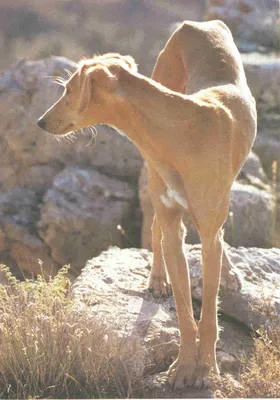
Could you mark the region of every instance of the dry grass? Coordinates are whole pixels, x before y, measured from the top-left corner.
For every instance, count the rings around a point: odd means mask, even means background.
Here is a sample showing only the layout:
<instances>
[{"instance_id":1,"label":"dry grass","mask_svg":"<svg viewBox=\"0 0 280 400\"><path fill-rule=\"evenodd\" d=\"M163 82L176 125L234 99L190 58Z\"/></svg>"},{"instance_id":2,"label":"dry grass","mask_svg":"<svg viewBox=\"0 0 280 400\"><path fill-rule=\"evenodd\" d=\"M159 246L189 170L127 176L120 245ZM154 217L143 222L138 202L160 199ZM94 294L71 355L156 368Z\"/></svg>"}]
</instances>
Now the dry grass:
<instances>
[{"instance_id":1,"label":"dry grass","mask_svg":"<svg viewBox=\"0 0 280 400\"><path fill-rule=\"evenodd\" d=\"M266 325L261 327L256 333L254 340L254 347L250 356L244 357L241 361L241 368L237 380L228 374L222 377L221 381L214 381L215 397L220 398L280 398L280 319L274 309L272 298L266 298L257 305L253 305L258 312L267 318Z\"/></svg>"},{"instance_id":2,"label":"dry grass","mask_svg":"<svg viewBox=\"0 0 280 400\"><path fill-rule=\"evenodd\" d=\"M131 395L131 385L136 383L131 365L134 356L125 344L126 340L120 340L114 335L112 327L108 321L94 318L85 311L78 310L68 296L70 284L66 276L68 268L63 268L55 278L47 280L39 276L36 281L28 280L20 283L14 278L6 267L2 266L9 280L9 286L0 286L0 394L1 398L58 398L127 397Z\"/></svg>"}]
</instances>

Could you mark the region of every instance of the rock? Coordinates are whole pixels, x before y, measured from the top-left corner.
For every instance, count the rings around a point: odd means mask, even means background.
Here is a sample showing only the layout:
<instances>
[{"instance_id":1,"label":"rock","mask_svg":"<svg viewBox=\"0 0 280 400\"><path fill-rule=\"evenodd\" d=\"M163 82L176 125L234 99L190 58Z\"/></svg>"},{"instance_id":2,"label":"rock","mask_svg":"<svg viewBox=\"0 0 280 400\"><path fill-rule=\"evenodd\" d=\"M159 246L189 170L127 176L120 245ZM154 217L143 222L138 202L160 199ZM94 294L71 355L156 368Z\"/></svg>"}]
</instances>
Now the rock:
<instances>
[{"instance_id":1,"label":"rock","mask_svg":"<svg viewBox=\"0 0 280 400\"><path fill-rule=\"evenodd\" d=\"M52 259L61 266L70 263L75 270L79 271L87 259L98 254L109 246L122 244L122 238L120 227L125 227L130 218L136 194L134 189L130 184L110 178L92 169L83 169L75 167L68 167L55 177L53 185L46 193L40 216L40 220L37 225L41 239L49 246Z\"/></svg>"},{"instance_id":2,"label":"rock","mask_svg":"<svg viewBox=\"0 0 280 400\"><path fill-rule=\"evenodd\" d=\"M279 126L276 128L265 127L265 120L263 123L259 130L259 132L254 145L254 150L260 158L263 166L266 173L271 179L275 179L275 176L279 181L280 175L280 137ZM272 121L274 114L269 114L267 116L271 116ZM276 165L276 170L274 169L273 165Z\"/></svg>"},{"instance_id":3,"label":"rock","mask_svg":"<svg viewBox=\"0 0 280 400\"><path fill-rule=\"evenodd\" d=\"M237 42L240 49L245 50L250 46L250 49L273 49L277 50L279 47L279 2L276 0L271 0L266 2L261 0L208 0L208 9L206 13L206 20L219 19L224 21L230 28Z\"/></svg>"},{"instance_id":4,"label":"rock","mask_svg":"<svg viewBox=\"0 0 280 400\"><path fill-rule=\"evenodd\" d=\"M262 164L258 155L254 153L251 151L248 156L243 167L242 168L242 173L252 178L256 178L262 182L265 183L269 182L265 172L264 171Z\"/></svg>"},{"instance_id":5,"label":"rock","mask_svg":"<svg viewBox=\"0 0 280 400\"><path fill-rule=\"evenodd\" d=\"M280 294L279 290L280 282L280 249L273 248L269 249L237 247L239 248L227 247L227 253L234 266L235 272L240 278L242 285L242 289L229 290L228 281L229 276L222 275L220 294L220 308L223 313L245 324L250 328L256 329L268 319L270 315L264 315L267 308L266 302L270 302L271 310L280 315ZM201 298L201 282L202 280L200 256L201 258L201 248L199 244L195 246L189 246L187 254L190 268L190 272L192 279L192 293L194 298L200 300Z\"/></svg>"},{"instance_id":6,"label":"rock","mask_svg":"<svg viewBox=\"0 0 280 400\"><path fill-rule=\"evenodd\" d=\"M240 365L240 363L236 357L232 355L220 350L221 351L217 351L217 359L220 364L222 367L223 372L231 372L232 370L236 370Z\"/></svg>"},{"instance_id":7,"label":"rock","mask_svg":"<svg viewBox=\"0 0 280 400\"><path fill-rule=\"evenodd\" d=\"M235 181L231 191L229 215L225 224L225 241L233 246L258 247L271 247L273 241L274 233L275 205L275 200L272 194L256 188L251 185L245 185Z\"/></svg>"},{"instance_id":8,"label":"rock","mask_svg":"<svg viewBox=\"0 0 280 400\"><path fill-rule=\"evenodd\" d=\"M254 53L247 55L242 55L243 62L248 84L256 101L258 113L258 132L253 149L258 155L266 173L271 178L272 176L272 165L273 161L277 161L278 165L280 164L280 132L279 128L280 122L280 63L278 55L262 55ZM276 176L280 177L280 167Z\"/></svg>"},{"instance_id":9,"label":"rock","mask_svg":"<svg viewBox=\"0 0 280 400\"><path fill-rule=\"evenodd\" d=\"M51 258L47 247L38 237L34 227L39 217L39 204L41 197L40 193L31 189L19 188L15 188L0 196L0 263L5 264L9 267L14 275L19 278L35 276L39 274L54 275L58 270L57 266Z\"/></svg>"},{"instance_id":10,"label":"rock","mask_svg":"<svg viewBox=\"0 0 280 400\"><path fill-rule=\"evenodd\" d=\"M268 247L273 244L274 230L275 206L274 197L270 192L270 187L264 184L267 180L258 157L254 153L250 153L249 157L244 166L241 172L246 177L245 182L254 184L256 186L234 182L231 193L230 208L229 215L225 224L225 239L230 245L237 246L245 246ZM146 167L145 164L142 169L139 181L139 196L141 209L143 214L142 235L142 241L141 243L143 248L151 249L151 227L154 213L148 190L148 183ZM199 237L194 226L191 221L189 216L185 212L184 221L187 228L187 233L186 242L192 244L199 243Z\"/></svg>"},{"instance_id":11,"label":"rock","mask_svg":"<svg viewBox=\"0 0 280 400\"><path fill-rule=\"evenodd\" d=\"M273 56L264 56L255 53L248 55L242 55L242 59L248 84L256 101L260 120L268 112L276 111L280 109L280 61L277 55Z\"/></svg>"},{"instance_id":12,"label":"rock","mask_svg":"<svg viewBox=\"0 0 280 400\"><path fill-rule=\"evenodd\" d=\"M103 316L109 320L113 318L117 335L127 341L129 346L135 346L135 353L136 359L135 366L138 378L149 376L143 383L143 388L146 398L171 398L171 391L166 382L166 374L161 372L166 370L172 361L176 358L178 351L179 336L174 297L155 299L147 289L148 276L151 266L152 256L149 251L136 249L121 249L114 247L102 253L98 256L88 261L80 276L76 280L72 288L72 296L78 307L87 307L89 312L96 316ZM239 326L225 320L221 319L220 324L222 328L217 348L222 371L229 371L237 372L238 359L244 350L249 351L252 347L252 337ZM192 291L198 293L197 286L201 287L200 254L200 246L188 246L190 258L190 267L192 279ZM181 392L176 393L176 397L209 397L209 391L200 391L189 388ZM243 295L247 302L246 292L231 292L230 296L238 296L239 302ZM194 311L197 320L200 312L198 305L194 301ZM254 268L255 258L251 265L245 268ZM233 254L238 254L239 250L233 248ZM252 288L252 296L256 296ZM269 272L267 279L271 277ZM248 258L251 253L249 249Z\"/></svg>"},{"instance_id":13,"label":"rock","mask_svg":"<svg viewBox=\"0 0 280 400\"><path fill-rule=\"evenodd\" d=\"M88 306L92 302L92 311L110 313L115 316L117 307L119 317L125 316L128 311L132 319L125 317L127 324L125 329L144 334L147 342L151 344L151 338L155 339L154 329L159 325L163 325L168 328L165 339L171 342L178 339L178 333L173 328L178 326L170 322L170 315L174 318L175 305L172 297L155 301L147 289L147 281L152 260L152 254L147 250L111 248L89 261L76 281L73 288L74 295L79 299L87 299ZM242 284L242 288L231 286L231 280L228 274L223 273L221 282L220 295L221 304L220 308L223 313L245 324L250 328L256 329L267 320L268 315L264 315L261 306L266 299L270 299L271 308L280 315L280 293L278 289L280 284L280 249L274 248L270 249L248 248L241 247L237 248L227 247L227 252L234 266L234 273L239 274ZM201 259L201 245L185 245L190 269L192 297L197 300L201 300L202 288ZM109 284L103 277L112 278ZM156 358L157 362L161 359L157 353ZM224 345L219 349L226 351ZM112 304L112 295L114 295L114 304ZM137 310L141 311L139 316ZM160 343L160 334L158 338Z\"/></svg>"}]
</instances>

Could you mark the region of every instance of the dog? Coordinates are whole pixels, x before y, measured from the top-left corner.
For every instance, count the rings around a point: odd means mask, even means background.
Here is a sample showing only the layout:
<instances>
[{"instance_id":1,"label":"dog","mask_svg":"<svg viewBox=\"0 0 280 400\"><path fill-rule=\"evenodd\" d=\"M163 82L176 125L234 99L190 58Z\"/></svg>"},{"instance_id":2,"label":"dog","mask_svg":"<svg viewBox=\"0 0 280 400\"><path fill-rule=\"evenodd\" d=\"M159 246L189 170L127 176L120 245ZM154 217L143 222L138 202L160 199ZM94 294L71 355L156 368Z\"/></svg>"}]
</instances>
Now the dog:
<instances>
[{"instance_id":1,"label":"dog","mask_svg":"<svg viewBox=\"0 0 280 400\"><path fill-rule=\"evenodd\" d=\"M221 272L222 258L226 258L229 271L233 267L223 251L223 234L222 227L228 214L231 186L245 161L254 141L256 133L256 105L247 84L241 58L228 27L220 20L204 22L183 22L172 35L158 57L151 79L139 74L133 58L113 53L81 61L77 70L66 82L63 95L37 122L41 128L56 135L65 135L74 130L98 124L107 124L122 132L137 146L147 163L150 194L155 212L152 229L153 264L148 285L160 296L168 293L170 280L175 299L180 333L180 345L178 357L168 370L170 382L177 390L187 385L203 386L207 384L210 371L219 374L216 356L216 344L218 336L217 303ZM196 323L193 314L188 266L183 246L186 231L181 218L186 210L189 214L198 231L202 243L203 298L200 322Z\"/></svg>"}]
</instances>

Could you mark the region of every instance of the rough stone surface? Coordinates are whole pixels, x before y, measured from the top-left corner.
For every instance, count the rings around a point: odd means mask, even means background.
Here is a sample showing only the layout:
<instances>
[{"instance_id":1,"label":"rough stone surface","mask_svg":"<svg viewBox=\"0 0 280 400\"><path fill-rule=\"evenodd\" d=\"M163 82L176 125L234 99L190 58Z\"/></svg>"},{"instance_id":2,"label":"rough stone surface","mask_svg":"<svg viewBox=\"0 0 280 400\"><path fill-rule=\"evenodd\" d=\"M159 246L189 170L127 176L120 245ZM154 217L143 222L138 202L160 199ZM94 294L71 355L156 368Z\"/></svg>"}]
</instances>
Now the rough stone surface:
<instances>
[{"instance_id":1,"label":"rough stone surface","mask_svg":"<svg viewBox=\"0 0 280 400\"><path fill-rule=\"evenodd\" d=\"M259 158L254 153L250 153L249 157L244 166L241 172L242 180L253 185L243 184L239 182L234 182L231 193L230 208L229 215L225 224L225 240L230 244L234 246L245 246L268 247L272 246L274 231L274 226L273 222L274 216L274 197L270 192L270 187L263 182L267 182L267 178L262 168ZM139 181L139 192L140 204L143 214L142 237L142 248L151 249L151 226L153 218L153 207L149 196L146 166L144 165L142 169ZM199 238L197 232L189 217L186 212L184 222L187 228L187 232L186 242L192 244L199 243Z\"/></svg>"},{"instance_id":2,"label":"rough stone surface","mask_svg":"<svg viewBox=\"0 0 280 400\"><path fill-rule=\"evenodd\" d=\"M265 172L264 171L262 164L259 157L254 153L251 151L248 156L247 160L246 160L241 172L247 176L251 178L256 178L264 183L267 183L268 179Z\"/></svg>"},{"instance_id":3,"label":"rough stone surface","mask_svg":"<svg viewBox=\"0 0 280 400\"><path fill-rule=\"evenodd\" d=\"M14 274L19 278L34 276L43 271L47 274L54 274L58 271L57 264L51 259L48 248L38 237L34 227L39 218L40 202L41 196L40 192L22 187L17 187L1 195L0 196L0 262L9 266Z\"/></svg>"},{"instance_id":4,"label":"rough stone surface","mask_svg":"<svg viewBox=\"0 0 280 400\"><path fill-rule=\"evenodd\" d=\"M147 282L152 260L152 255L148 250L128 249L121 249L114 247L102 253L97 257L88 261L81 274L73 285L72 294L77 304L82 307L86 306L93 315L104 316L115 321L116 333L133 345L140 356L135 366L138 377L150 375L144 383L145 397L153 398L158 397L172 397L170 389L166 383L166 374L161 372L166 370L178 353L179 335L175 305L173 297L155 299L147 289ZM223 277L221 293L222 305L222 312L234 317L248 325L257 327L262 319L248 306L252 302L257 303L262 299L261 280L265 285L267 292L273 289L274 281L280 283L280 250L273 250L233 248L228 250L243 280L243 290L233 289L222 292L231 285ZM222 372L228 372L237 373L239 365L239 358L244 351L249 352L252 346L252 340L247 331L240 326L221 318L220 324L223 328L221 332L217 348L217 356ZM200 246L187 246L191 276L193 298L201 300L201 285ZM176 397L209 397L209 392L200 392L187 389L185 391L176 393ZM194 300L194 308L195 318L199 319L200 309ZM279 295L274 292L273 297L275 304L279 307Z\"/></svg>"},{"instance_id":5,"label":"rough stone surface","mask_svg":"<svg viewBox=\"0 0 280 400\"><path fill-rule=\"evenodd\" d=\"M238 44L239 49L246 51L256 50L261 48L278 50L279 46L279 2L276 0L265 1L261 0L209 0L206 15L206 20L220 19L227 23L233 34Z\"/></svg>"},{"instance_id":6,"label":"rough stone surface","mask_svg":"<svg viewBox=\"0 0 280 400\"><path fill-rule=\"evenodd\" d=\"M119 316L120 320L124 318L126 322L125 329L148 334L155 324L162 324L171 329L170 333L172 340L178 336L173 334L175 325L169 321L170 315L175 316L170 311L175 311L175 305L172 297L159 300L155 300L147 289L147 281L152 261L152 255L148 250L140 249L120 249L116 247L112 247L93 259L89 260L74 284L73 293L79 299L86 299L88 305L92 304L92 312L104 312ZM259 309L264 300L270 298L275 311L280 315L280 249L241 248L228 247L225 249L234 266L234 274L238 275L241 282L241 288L237 285L232 285L231 276L223 269L220 289L221 311L225 314L245 324L250 328L257 328L266 321L267 316L259 313ZM186 245L186 249L190 271L191 280L192 296L195 300L202 300L201 245ZM140 308L142 312L138 316Z\"/></svg>"},{"instance_id":7,"label":"rough stone surface","mask_svg":"<svg viewBox=\"0 0 280 400\"><path fill-rule=\"evenodd\" d=\"M241 246L250 247L254 246L259 247L271 247L274 235L274 225L273 223L275 216L274 212L275 208L275 203L273 195L270 193L259 189L251 185L245 185L238 182L234 182L231 192L230 203L230 208L229 215L225 224L225 238L226 242L234 246Z\"/></svg>"},{"instance_id":8,"label":"rough stone surface","mask_svg":"<svg viewBox=\"0 0 280 400\"><path fill-rule=\"evenodd\" d=\"M251 54L243 54L242 59L248 84L256 100L259 113L263 114L270 111L275 111L280 109L280 61L278 55L262 56L257 53L253 53Z\"/></svg>"},{"instance_id":9,"label":"rough stone surface","mask_svg":"<svg viewBox=\"0 0 280 400\"><path fill-rule=\"evenodd\" d=\"M48 190L44 198L39 221L37 225L40 236L50 249L52 259L60 265L71 263L74 269L80 270L88 258L98 254L111 245L121 245L122 236L118 226L125 227L131 215L132 209L136 195L135 191L129 183L110 178L94 170L69 167L56 176L53 182L53 186Z\"/></svg>"},{"instance_id":10,"label":"rough stone surface","mask_svg":"<svg viewBox=\"0 0 280 400\"><path fill-rule=\"evenodd\" d=\"M257 153L261 160L266 173L273 180L275 175L279 181L280 175L280 127L280 106L278 114L274 113L269 113L263 116L260 122L259 127L259 132L256 139L254 146L254 151ZM273 165L277 165L277 169L275 172Z\"/></svg>"},{"instance_id":11,"label":"rough stone surface","mask_svg":"<svg viewBox=\"0 0 280 400\"><path fill-rule=\"evenodd\" d=\"M256 101L258 113L258 132L253 149L258 155L267 175L272 178L272 165L273 161L277 161L278 165L280 164L280 79L280 63L278 54L267 55L263 55L256 53L250 54L243 54L242 57L248 84ZM278 179L280 176L280 168L278 168Z\"/></svg>"},{"instance_id":12,"label":"rough stone surface","mask_svg":"<svg viewBox=\"0 0 280 400\"><path fill-rule=\"evenodd\" d=\"M260 314L259 310L265 299L270 299L275 312L280 315L280 249L274 248L268 249L237 247L239 248L227 247L227 252L240 279L242 283L241 289L232 287L229 291L228 275L222 275L220 294L221 303L220 308L225 314L255 329L265 322L268 316ZM192 280L192 291L193 297L200 300L202 291L201 286L202 279L200 258L201 256L201 248L199 244L195 246L189 246L188 258Z\"/></svg>"}]
</instances>

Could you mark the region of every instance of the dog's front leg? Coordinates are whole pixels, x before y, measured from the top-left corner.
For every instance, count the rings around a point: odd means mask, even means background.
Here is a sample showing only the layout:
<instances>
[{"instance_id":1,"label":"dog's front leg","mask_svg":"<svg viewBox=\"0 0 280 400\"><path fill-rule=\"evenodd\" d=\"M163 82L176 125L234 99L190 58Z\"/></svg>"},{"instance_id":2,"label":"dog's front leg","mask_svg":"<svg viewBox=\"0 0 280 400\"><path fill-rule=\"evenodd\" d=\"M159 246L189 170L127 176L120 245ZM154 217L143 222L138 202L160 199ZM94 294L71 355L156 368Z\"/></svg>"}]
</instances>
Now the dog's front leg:
<instances>
[{"instance_id":1,"label":"dog's front leg","mask_svg":"<svg viewBox=\"0 0 280 400\"><path fill-rule=\"evenodd\" d=\"M202 246L203 283L203 299L202 304L201 319L199 323L199 340L198 365L196 373L196 380L195 385L198 387L210 385L208 377L211 370L214 374L219 375L219 370L216 359L216 343L218 339L218 320L217 316L218 300L218 293L220 280L222 260L223 250L223 235L221 227L216 234L212 236L207 235L205 238L201 234Z\"/></svg>"},{"instance_id":2,"label":"dog's front leg","mask_svg":"<svg viewBox=\"0 0 280 400\"><path fill-rule=\"evenodd\" d=\"M163 233L163 237L162 242L163 252L175 299L178 318L178 322L180 331L180 346L178 358L170 367L168 373L170 377L170 384L176 389L180 389L187 385L192 385L197 362L197 348L196 344L197 328L193 315L193 310L192 306L190 280L187 262L184 252L183 247L185 235L185 228L182 222L183 211L176 209L173 210L169 210L162 215L160 221Z\"/></svg>"}]
</instances>

